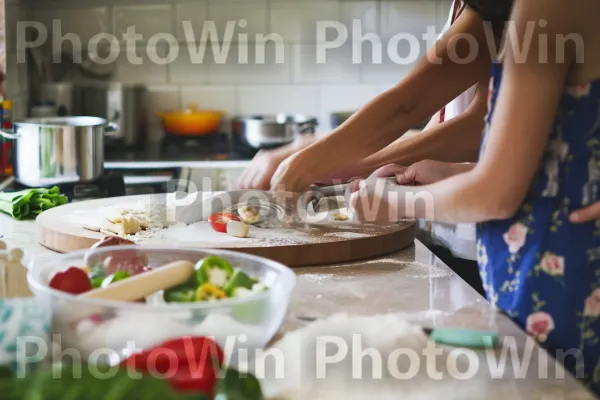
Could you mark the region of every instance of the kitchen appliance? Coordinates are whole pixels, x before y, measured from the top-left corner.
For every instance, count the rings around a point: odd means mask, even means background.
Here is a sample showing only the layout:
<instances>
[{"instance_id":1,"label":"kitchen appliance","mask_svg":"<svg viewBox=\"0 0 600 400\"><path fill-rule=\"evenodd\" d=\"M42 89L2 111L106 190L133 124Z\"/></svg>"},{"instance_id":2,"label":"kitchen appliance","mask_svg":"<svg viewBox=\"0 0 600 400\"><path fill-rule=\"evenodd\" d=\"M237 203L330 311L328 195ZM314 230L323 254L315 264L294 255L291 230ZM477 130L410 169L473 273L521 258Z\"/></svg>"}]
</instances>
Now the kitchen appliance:
<instances>
[{"instance_id":1,"label":"kitchen appliance","mask_svg":"<svg viewBox=\"0 0 600 400\"><path fill-rule=\"evenodd\" d=\"M41 187L65 183L94 181L102 175L104 159L104 134L118 129L114 124L108 124L105 119L94 117L56 117L52 118L29 119L22 122L15 122L12 131L1 130L0 134L7 139L13 140L13 173L16 180L23 184L33 187Z\"/></svg>"},{"instance_id":2,"label":"kitchen appliance","mask_svg":"<svg viewBox=\"0 0 600 400\"><path fill-rule=\"evenodd\" d=\"M237 146L246 147L256 150L279 147L293 142L299 135L306 134L314 134L318 123L317 118L302 116L304 115L292 115L278 114L271 116L251 116L235 118L232 122L232 127L233 139Z\"/></svg>"},{"instance_id":3,"label":"kitchen appliance","mask_svg":"<svg viewBox=\"0 0 600 400\"><path fill-rule=\"evenodd\" d=\"M73 115L73 105L74 87L72 83L66 82L59 82L57 83L43 83L41 87L41 96L39 105L50 106L54 107L55 116L59 116L61 117ZM49 111L46 107L44 116L48 116ZM36 117L32 109L32 117Z\"/></svg>"},{"instance_id":4,"label":"kitchen appliance","mask_svg":"<svg viewBox=\"0 0 600 400\"><path fill-rule=\"evenodd\" d=\"M127 148L138 148L143 147L148 129L147 121L148 95L147 89L144 85L103 82L76 85L75 90L76 115L84 115L102 118L118 125L120 129L106 133L107 144L114 142L122 143Z\"/></svg>"},{"instance_id":5,"label":"kitchen appliance","mask_svg":"<svg viewBox=\"0 0 600 400\"><path fill-rule=\"evenodd\" d=\"M214 133L219 131L223 114L221 111L207 110L201 110L195 105L191 105L186 109L157 113L162 120L165 133L169 135L186 136L200 136Z\"/></svg>"}]
</instances>

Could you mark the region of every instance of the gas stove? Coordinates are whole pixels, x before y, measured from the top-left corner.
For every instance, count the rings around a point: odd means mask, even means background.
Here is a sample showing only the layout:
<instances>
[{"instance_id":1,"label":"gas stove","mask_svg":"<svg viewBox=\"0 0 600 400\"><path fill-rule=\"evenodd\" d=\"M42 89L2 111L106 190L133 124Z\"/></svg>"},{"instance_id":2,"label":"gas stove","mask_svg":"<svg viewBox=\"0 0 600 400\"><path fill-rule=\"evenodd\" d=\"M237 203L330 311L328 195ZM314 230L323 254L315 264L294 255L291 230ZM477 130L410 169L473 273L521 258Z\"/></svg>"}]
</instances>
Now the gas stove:
<instances>
[{"instance_id":1,"label":"gas stove","mask_svg":"<svg viewBox=\"0 0 600 400\"><path fill-rule=\"evenodd\" d=\"M220 154L227 155L231 154L231 149L229 137L228 133L217 133L195 136L183 135L179 135L168 133L163 138L161 142L161 152L163 156L175 155L184 152L192 152L199 155L204 155L209 154L216 155Z\"/></svg>"},{"instance_id":2,"label":"gas stove","mask_svg":"<svg viewBox=\"0 0 600 400\"><path fill-rule=\"evenodd\" d=\"M95 181L83 183L64 183L51 186L57 186L62 194L67 196L70 202L74 202L88 200L111 197L126 196L125 179L123 174L115 171L105 172L105 174ZM13 192L31 188L20 183L13 179L9 179L0 189L0 191L9 192Z\"/></svg>"}]
</instances>

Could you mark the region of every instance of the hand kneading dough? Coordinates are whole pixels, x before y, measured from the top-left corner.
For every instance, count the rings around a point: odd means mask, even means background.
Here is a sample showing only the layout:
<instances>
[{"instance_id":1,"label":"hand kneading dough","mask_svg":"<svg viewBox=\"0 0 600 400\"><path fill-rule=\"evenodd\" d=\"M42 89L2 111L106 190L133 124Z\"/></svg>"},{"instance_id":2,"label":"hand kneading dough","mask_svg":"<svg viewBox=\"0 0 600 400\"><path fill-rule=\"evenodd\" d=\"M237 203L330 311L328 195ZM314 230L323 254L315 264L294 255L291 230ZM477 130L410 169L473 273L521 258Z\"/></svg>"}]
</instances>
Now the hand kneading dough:
<instances>
[{"instance_id":1,"label":"hand kneading dough","mask_svg":"<svg viewBox=\"0 0 600 400\"><path fill-rule=\"evenodd\" d=\"M464 381L451 378L446 369L448 354L435 357L433 363L436 371L443 373L447 380L436 380L428 377L426 358L422 351L428 346L429 340L420 327L408 323L393 315L366 317L351 317L340 315L327 320L315 322L299 330L289 333L255 361L249 369L259 377L266 398L274 400L357 400L376 399L380 400L481 399L485 380L477 377ZM327 375L317 378L317 364L323 357L317 357L317 338L322 341L320 354L332 357L347 344L347 355L340 362L327 364L324 370ZM381 379L374 379L373 374L378 371L367 354L367 349L376 349L382 361L375 364L381 367ZM418 362L410 362L407 355L392 356L400 349L411 351L420 357ZM468 370L464 356L456 358L457 369L463 372ZM283 361L276 369L274 360L282 357L272 354L283 354ZM341 343L330 342L323 346L323 339L333 338ZM359 373L362 365L362 379L353 379L353 373ZM396 378L398 373L410 375L409 379ZM393 368L387 367L391 359ZM361 346L354 350L352 345ZM363 338L354 340L353 336ZM417 369L411 374L411 368Z\"/></svg>"}]
</instances>

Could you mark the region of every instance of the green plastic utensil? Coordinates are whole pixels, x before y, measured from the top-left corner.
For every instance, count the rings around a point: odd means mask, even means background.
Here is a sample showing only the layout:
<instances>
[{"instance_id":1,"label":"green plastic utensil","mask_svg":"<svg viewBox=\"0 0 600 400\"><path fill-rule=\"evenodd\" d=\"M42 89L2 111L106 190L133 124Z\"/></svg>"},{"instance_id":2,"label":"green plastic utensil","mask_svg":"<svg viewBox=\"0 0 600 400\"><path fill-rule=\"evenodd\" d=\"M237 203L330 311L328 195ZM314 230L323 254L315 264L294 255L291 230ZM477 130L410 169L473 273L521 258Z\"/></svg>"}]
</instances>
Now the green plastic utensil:
<instances>
[{"instance_id":1,"label":"green plastic utensil","mask_svg":"<svg viewBox=\"0 0 600 400\"><path fill-rule=\"evenodd\" d=\"M440 328L436 329L424 329L425 333L429 335L433 341L437 343L457 347L484 349L495 348L498 342L498 337L496 333L473 330L452 328Z\"/></svg>"}]
</instances>

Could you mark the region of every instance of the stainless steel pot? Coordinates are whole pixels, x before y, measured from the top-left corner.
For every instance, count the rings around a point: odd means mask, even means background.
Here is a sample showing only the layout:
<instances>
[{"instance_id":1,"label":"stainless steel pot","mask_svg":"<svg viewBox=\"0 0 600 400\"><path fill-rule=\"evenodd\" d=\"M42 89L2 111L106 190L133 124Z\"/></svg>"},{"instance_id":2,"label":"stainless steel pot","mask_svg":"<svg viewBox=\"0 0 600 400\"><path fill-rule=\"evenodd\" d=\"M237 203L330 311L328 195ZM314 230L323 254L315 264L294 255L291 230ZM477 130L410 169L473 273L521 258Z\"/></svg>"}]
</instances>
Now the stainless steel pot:
<instances>
[{"instance_id":1,"label":"stainless steel pot","mask_svg":"<svg viewBox=\"0 0 600 400\"><path fill-rule=\"evenodd\" d=\"M22 122L15 122L12 131L0 130L0 134L6 138L14 140L13 149L13 171L15 179L25 185L32 187L44 187L64 183L85 182L94 181L103 174L104 154L104 132L119 130L115 124L108 124L105 119L94 117L57 117L53 118L29 119Z\"/></svg>"},{"instance_id":2,"label":"stainless steel pot","mask_svg":"<svg viewBox=\"0 0 600 400\"><path fill-rule=\"evenodd\" d=\"M299 135L314 133L318 123L318 119L299 115L280 115L270 116L260 116L238 117L233 120L233 135L244 144L254 149L269 148L276 147L290 143L296 139Z\"/></svg>"}]
</instances>

